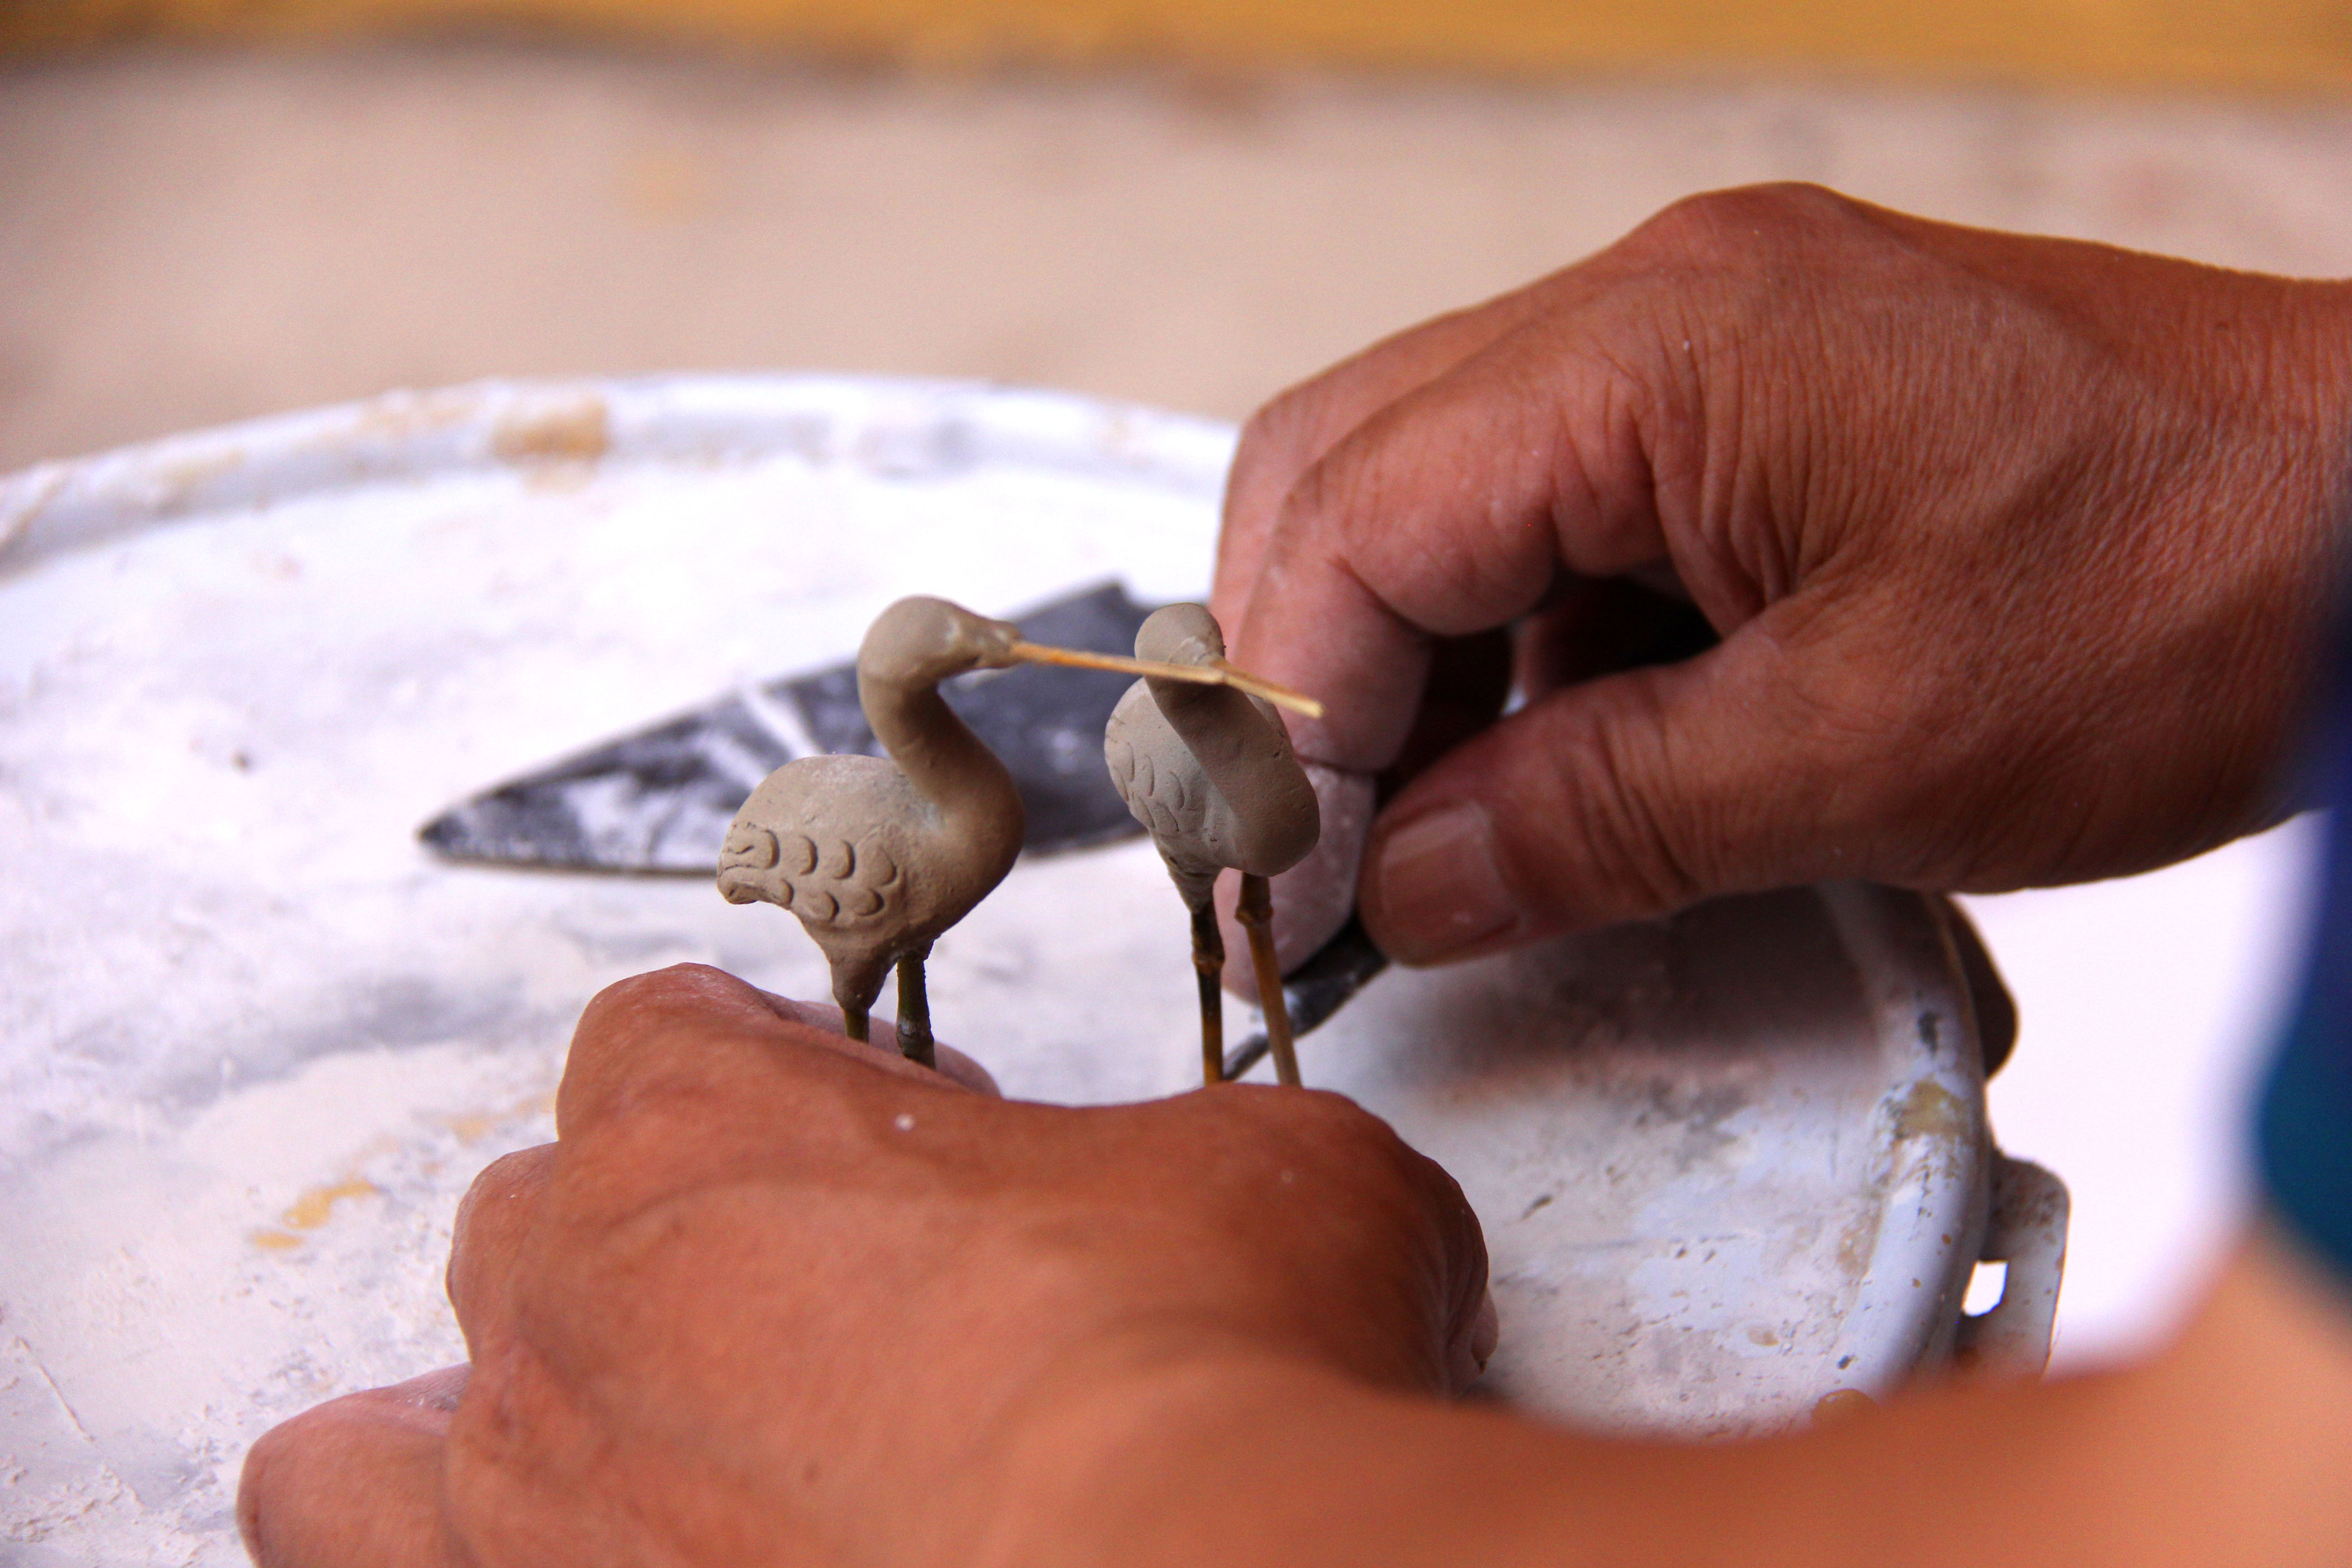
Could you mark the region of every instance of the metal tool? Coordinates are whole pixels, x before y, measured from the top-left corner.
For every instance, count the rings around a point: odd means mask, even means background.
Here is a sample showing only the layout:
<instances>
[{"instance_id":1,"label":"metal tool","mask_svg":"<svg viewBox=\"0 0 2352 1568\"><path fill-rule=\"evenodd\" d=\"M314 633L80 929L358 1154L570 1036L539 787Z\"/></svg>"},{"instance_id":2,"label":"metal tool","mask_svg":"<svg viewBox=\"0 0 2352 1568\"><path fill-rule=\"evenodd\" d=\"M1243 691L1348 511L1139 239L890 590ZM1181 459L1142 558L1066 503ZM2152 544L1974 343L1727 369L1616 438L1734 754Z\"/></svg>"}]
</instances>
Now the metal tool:
<instances>
[{"instance_id":1,"label":"metal tool","mask_svg":"<svg viewBox=\"0 0 2352 1568\"><path fill-rule=\"evenodd\" d=\"M1359 919L1351 917L1345 926L1297 969L1286 976L1283 986L1294 1037L1304 1037L1330 1018L1348 1000L1388 967L1390 961L1372 942ZM1263 1028L1245 1038L1224 1058L1222 1078L1229 1081L1241 1077L1270 1052L1271 1040Z\"/></svg>"},{"instance_id":2,"label":"metal tool","mask_svg":"<svg viewBox=\"0 0 2352 1568\"><path fill-rule=\"evenodd\" d=\"M713 874L730 822L752 789L774 769L801 756L831 753L885 754L858 704L855 664L845 661L818 671L761 683L514 779L456 805L420 828L422 840L450 858L595 871ZM1026 810L1025 852L1048 853L1123 839L1141 831L1106 776L1100 754L1102 730L1130 677L1088 669L1034 666L962 677L942 688L950 704L1011 770ZM1030 641L1124 655L1150 608L1134 604L1122 584L1109 583L1067 595L1013 618Z\"/></svg>"}]
</instances>

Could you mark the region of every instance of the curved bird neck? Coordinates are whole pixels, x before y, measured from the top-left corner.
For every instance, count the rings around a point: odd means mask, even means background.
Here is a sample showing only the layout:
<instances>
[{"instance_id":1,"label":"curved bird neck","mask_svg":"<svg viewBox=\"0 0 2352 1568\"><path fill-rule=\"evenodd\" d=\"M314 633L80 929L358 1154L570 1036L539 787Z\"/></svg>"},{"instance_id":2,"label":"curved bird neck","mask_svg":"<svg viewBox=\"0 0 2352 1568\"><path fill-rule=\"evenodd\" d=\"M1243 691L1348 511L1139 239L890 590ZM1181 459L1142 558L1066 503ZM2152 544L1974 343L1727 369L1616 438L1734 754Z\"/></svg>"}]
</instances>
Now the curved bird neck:
<instances>
[{"instance_id":1,"label":"curved bird neck","mask_svg":"<svg viewBox=\"0 0 2352 1568\"><path fill-rule=\"evenodd\" d=\"M1267 719L1245 693L1231 687L1198 685L1162 679L1147 680L1155 704L1222 795L1238 805L1255 793L1259 774L1285 752L1274 721Z\"/></svg>"},{"instance_id":2,"label":"curved bird neck","mask_svg":"<svg viewBox=\"0 0 2352 1568\"><path fill-rule=\"evenodd\" d=\"M933 684L913 685L869 678L861 673L858 683L860 703L877 737L919 794L932 804L943 817L994 820L1010 815L1017 825L1020 807L1017 791L1004 764L950 709Z\"/></svg>"},{"instance_id":3,"label":"curved bird neck","mask_svg":"<svg viewBox=\"0 0 2352 1568\"><path fill-rule=\"evenodd\" d=\"M1229 864L1256 874L1272 875L1287 868L1311 849L1319 834L1319 810L1310 784L1295 758L1285 729L1270 710L1237 689L1160 679L1149 681L1152 698L1175 735L1183 743L1223 803L1227 820Z\"/></svg>"}]
</instances>

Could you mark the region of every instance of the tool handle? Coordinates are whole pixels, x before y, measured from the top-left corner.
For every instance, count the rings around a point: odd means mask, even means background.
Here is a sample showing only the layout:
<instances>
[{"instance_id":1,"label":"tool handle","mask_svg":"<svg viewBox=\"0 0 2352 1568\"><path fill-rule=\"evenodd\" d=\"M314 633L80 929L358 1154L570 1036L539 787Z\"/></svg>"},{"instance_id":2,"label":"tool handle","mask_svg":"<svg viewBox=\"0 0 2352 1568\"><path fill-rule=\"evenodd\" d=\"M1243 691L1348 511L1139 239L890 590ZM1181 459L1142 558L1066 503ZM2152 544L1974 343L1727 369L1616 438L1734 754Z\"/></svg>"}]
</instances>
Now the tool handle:
<instances>
[{"instance_id":1,"label":"tool handle","mask_svg":"<svg viewBox=\"0 0 2352 1568\"><path fill-rule=\"evenodd\" d=\"M2001 1299L1985 1313L1961 1318L1954 1352L1959 1363L1996 1375L2039 1378L2046 1369L2053 1342L2055 1312L2063 1273L2072 1201L2064 1183L2048 1169L1994 1152L1990 1216L1980 1258L2008 1264Z\"/></svg>"}]
</instances>

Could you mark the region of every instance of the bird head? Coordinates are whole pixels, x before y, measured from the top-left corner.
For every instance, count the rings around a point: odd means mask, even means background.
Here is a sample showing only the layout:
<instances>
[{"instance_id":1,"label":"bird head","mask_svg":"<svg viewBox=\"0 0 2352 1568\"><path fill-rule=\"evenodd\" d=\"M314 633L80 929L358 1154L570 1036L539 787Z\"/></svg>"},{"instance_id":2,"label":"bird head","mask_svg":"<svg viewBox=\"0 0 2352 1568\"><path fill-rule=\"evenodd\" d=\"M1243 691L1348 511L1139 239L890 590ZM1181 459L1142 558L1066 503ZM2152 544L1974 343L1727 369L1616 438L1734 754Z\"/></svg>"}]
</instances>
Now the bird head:
<instances>
[{"instance_id":1,"label":"bird head","mask_svg":"<svg viewBox=\"0 0 2352 1568\"><path fill-rule=\"evenodd\" d=\"M861 679L909 687L931 685L974 669L1008 668L1017 661L1011 651L1021 636L1014 625L984 617L941 598L911 595L888 605L870 626L859 651L857 666Z\"/></svg>"},{"instance_id":2,"label":"bird head","mask_svg":"<svg viewBox=\"0 0 2352 1568\"><path fill-rule=\"evenodd\" d=\"M1134 649L1138 658L1166 663L1199 665L1224 658L1225 648L1221 628L1210 611L1202 605L1186 603L1163 606L1147 618L1138 632Z\"/></svg>"}]
</instances>

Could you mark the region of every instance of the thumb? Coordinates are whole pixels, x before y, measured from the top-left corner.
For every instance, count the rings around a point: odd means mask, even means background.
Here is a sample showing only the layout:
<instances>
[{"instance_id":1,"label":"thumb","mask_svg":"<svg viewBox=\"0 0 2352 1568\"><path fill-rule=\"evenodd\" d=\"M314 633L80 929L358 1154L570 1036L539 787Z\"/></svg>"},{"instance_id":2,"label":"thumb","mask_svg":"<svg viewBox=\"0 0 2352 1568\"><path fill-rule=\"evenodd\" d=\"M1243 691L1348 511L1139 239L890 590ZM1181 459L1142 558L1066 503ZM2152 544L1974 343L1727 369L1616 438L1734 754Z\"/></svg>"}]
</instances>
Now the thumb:
<instances>
[{"instance_id":1,"label":"thumb","mask_svg":"<svg viewBox=\"0 0 2352 1568\"><path fill-rule=\"evenodd\" d=\"M468 1369L461 1364L390 1387L345 1395L271 1429L250 1450L242 1472L236 1515L247 1549L258 1568L446 1568L457 1559L444 1531L440 1464L452 1414L466 1385Z\"/></svg>"},{"instance_id":2,"label":"thumb","mask_svg":"<svg viewBox=\"0 0 2352 1568\"><path fill-rule=\"evenodd\" d=\"M1769 612L1716 648L1685 662L1635 670L1567 688L1510 715L1434 763L1387 807L1371 832L1360 898L1372 938L1397 961L1421 965L1479 956L1567 931L1664 914L1713 895L1864 872L1852 854L1868 773L1854 755L1853 731L1790 679Z\"/></svg>"}]
</instances>

